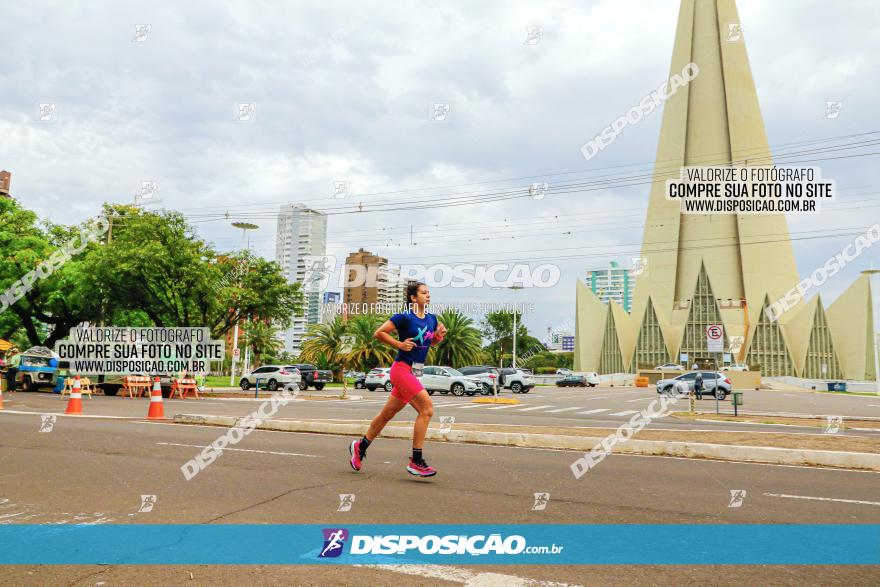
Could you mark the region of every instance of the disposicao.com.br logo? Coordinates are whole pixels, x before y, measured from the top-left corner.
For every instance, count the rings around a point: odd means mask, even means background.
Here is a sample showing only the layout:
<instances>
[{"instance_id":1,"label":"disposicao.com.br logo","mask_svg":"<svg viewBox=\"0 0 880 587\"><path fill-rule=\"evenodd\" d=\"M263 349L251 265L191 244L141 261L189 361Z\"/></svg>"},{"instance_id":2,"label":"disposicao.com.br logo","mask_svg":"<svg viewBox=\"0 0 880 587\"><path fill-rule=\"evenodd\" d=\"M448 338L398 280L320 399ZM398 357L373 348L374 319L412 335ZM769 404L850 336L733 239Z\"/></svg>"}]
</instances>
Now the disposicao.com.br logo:
<instances>
[{"instance_id":1,"label":"disposicao.com.br logo","mask_svg":"<svg viewBox=\"0 0 880 587\"><path fill-rule=\"evenodd\" d=\"M349 552L352 555L405 555L413 551L425 555L473 555L560 554L564 547L553 544L549 546L528 546L525 538L520 535L511 535L504 537L500 534L495 533L487 535L423 535L351 535L351 544ZM342 552L349 533L347 529L323 529L324 545L318 558L338 557Z\"/></svg>"}]
</instances>

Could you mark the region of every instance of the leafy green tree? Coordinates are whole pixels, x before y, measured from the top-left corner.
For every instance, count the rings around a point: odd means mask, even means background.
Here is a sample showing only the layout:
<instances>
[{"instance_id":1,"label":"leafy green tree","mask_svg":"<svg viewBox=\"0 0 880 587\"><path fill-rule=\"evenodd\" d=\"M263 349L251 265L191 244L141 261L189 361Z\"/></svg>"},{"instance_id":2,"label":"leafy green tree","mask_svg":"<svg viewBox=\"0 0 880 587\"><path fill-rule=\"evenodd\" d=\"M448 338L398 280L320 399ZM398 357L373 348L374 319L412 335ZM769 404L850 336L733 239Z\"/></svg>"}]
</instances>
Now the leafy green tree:
<instances>
[{"instance_id":1,"label":"leafy green tree","mask_svg":"<svg viewBox=\"0 0 880 587\"><path fill-rule=\"evenodd\" d=\"M71 327L100 315L100 300L94 293L88 270L88 258L97 248L96 243L83 239L81 230L87 226L67 227L46 222L38 226L36 214L21 207L15 200L0 197L0 288L3 299L0 304L0 337L27 341L22 348L32 345L54 346L54 342L67 335Z\"/></svg>"},{"instance_id":2,"label":"leafy green tree","mask_svg":"<svg viewBox=\"0 0 880 587\"><path fill-rule=\"evenodd\" d=\"M433 364L454 366L459 367L476 363L479 359L481 347L481 337L480 332L473 324L473 320L469 318L458 310L450 309L438 315L438 320L448 329L445 338L437 345L430 348L428 361Z\"/></svg>"},{"instance_id":3,"label":"leafy green tree","mask_svg":"<svg viewBox=\"0 0 880 587\"><path fill-rule=\"evenodd\" d=\"M502 355L506 353L512 353L513 341L513 312L501 311L486 313L481 324L483 337L490 342L483 348L490 359L490 364L499 365L502 361ZM517 345L518 355L525 349L532 347L536 344L540 344L538 340L528 335L528 330L522 322L522 313L517 311Z\"/></svg>"},{"instance_id":4,"label":"leafy green tree","mask_svg":"<svg viewBox=\"0 0 880 587\"><path fill-rule=\"evenodd\" d=\"M508 364L512 363L513 337L513 312L499 311L487 313L482 322L482 335L490 342L482 349L489 360L488 363L495 365ZM517 335L516 339L518 357L541 344L539 340L529 335L527 329L521 320L522 313L517 311Z\"/></svg>"},{"instance_id":5,"label":"leafy green tree","mask_svg":"<svg viewBox=\"0 0 880 587\"><path fill-rule=\"evenodd\" d=\"M112 235L108 244L95 252L92 269L95 285L106 301L108 313L115 319L123 312L138 311L146 315L155 327L208 326L214 337L224 336L243 317L248 316L267 321L281 328L288 327L294 314L302 314L303 300L298 284L288 285L276 263L242 253L230 256L218 256L213 248L199 238L181 215L175 212L156 213L125 206L106 207L112 221Z\"/></svg>"}]
</instances>

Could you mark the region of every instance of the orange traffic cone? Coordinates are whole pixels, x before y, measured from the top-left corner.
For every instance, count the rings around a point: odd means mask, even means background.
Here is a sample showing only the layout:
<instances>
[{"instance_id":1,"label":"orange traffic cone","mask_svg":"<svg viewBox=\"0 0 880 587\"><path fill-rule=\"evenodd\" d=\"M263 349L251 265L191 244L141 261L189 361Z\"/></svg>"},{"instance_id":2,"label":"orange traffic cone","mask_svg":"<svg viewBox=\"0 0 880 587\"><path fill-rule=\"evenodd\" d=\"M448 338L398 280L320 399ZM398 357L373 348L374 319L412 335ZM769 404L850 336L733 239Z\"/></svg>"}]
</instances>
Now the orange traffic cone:
<instances>
[{"instance_id":1,"label":"orange traffic cone","mask_svg":"<svg viewBox=\"0 0 880 587\"><path fill-rule=\"evenodd\" d=\"M65 414L74 415L82 414L82 402L80 376L76 375L73 387L71 391L69 401L66 409Z\"/></svg>"},{"instance_id":2,"label":"orange traffic cone","mask_svg":"<svg viewBox=\"0 0 880 587\"><path fill-rule=\"evenodd\" d=\"M151 393L150 402L147 419L164 419L164 412L162 392L159 377L156 376Z\"/></svg>"}]
</instances>

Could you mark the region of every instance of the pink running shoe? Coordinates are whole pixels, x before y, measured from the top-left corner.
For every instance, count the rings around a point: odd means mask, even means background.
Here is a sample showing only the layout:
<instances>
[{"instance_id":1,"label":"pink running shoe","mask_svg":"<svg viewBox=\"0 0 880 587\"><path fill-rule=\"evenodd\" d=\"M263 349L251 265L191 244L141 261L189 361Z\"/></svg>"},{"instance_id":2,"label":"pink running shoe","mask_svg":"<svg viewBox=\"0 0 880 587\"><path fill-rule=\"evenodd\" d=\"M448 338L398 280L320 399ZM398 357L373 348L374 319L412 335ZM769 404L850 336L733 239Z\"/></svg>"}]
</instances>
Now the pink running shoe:
<instances>
[{"instance_id":1,"label":"pink running shoe","mask_svg":"<svg viewBox=\"0 0 880 587\"><path fill-rule=\"evenodd\" d=\"M362 458L360 452L360 448L361 440L356 440L351 443L350 448L350 452L352 456L350 462L352 468L356 471L360 471L362 464Z\"/></svg>"},{"instance_id":2,"label":"pink running shoe","mask_svg":"<svg viewBox=\"0 0 880 587\"><path fill-rule=\"evenodd\" d=\"M412 459L407 467L407 470L410 474L422 477L429 477L437 474L437 470L430 466L426 462L416 463Z\"/></svg>"}]
</instances>

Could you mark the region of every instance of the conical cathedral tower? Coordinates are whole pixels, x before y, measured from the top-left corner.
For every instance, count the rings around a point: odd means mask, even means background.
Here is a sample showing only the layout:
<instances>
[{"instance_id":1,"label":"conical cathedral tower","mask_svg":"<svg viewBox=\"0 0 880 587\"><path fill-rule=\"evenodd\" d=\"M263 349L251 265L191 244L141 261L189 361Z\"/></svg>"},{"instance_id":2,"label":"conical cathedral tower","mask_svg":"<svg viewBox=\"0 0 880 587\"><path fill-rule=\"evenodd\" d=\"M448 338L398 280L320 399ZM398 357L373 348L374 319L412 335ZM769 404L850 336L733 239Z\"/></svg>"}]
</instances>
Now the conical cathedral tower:
<instances>
[{"instance_id":1,"label":"conical cathedral tower","mask_svg":"<svg viewBox=\"0 0 880 587\"><path fill-rule=\"evenodd\" d=\"M736 165L771 165L772 160L747 53L741 24L734 0L682 0L669 75L680 74L690 62L699 67L697 76L665 100L641 253L646 270L636 280L633 308L628 321L589 300L591 292L578 286L578 330L576 335L575 368L581 370L599 370L610 362L595 359L613 355L608 342L617 339L621 360L628 372L653 368L660 354L677 363L681 354L687 354L689 363L699 358L722 362L722 353L708 353L705 327L721 323L724 327L724 352L730 352L734 362L745 360L767 300L775 301L798 283L799 278L785 215L680 214L679 204L665 198L665 181L678 176L683 166ZM761 340L779 340L780 348L763 348L761 356L774 358L773 375L794 375L798 364L783 336ZM782 315L780 328L801 313L802 301ZM634 332L621 330L627 321Z\"/></svg>"}]
</instances>

